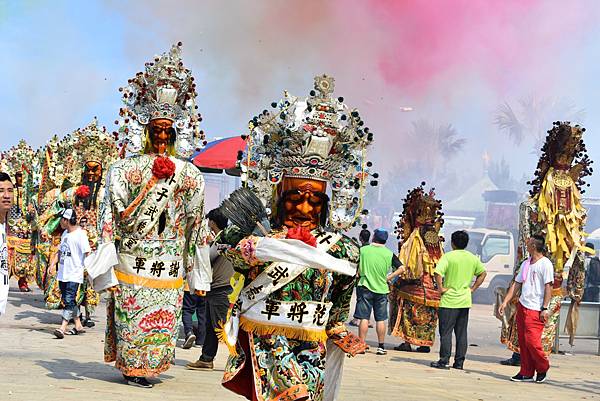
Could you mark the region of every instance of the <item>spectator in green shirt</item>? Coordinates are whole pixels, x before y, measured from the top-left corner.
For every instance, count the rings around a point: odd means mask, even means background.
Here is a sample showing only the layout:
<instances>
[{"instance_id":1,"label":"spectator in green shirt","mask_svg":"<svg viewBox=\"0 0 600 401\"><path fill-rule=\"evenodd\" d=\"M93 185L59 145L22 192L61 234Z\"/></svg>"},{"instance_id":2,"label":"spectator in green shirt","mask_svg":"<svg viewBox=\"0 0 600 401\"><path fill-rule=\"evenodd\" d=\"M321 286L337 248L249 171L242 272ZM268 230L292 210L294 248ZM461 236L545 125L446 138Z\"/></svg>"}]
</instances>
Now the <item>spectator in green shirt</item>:
<instances>
[{"instance_id":1,"label":"spectator in green shirt","mask_svg":"<svg viewBox=\"0 0 600 401\"><path fill-rule=\"evenodd\" d=\"M362 230L360 231L359 236L360 247L363 247L369 245L370 241L371 233L367 228L366 224L362 226ZM351 326L358 326L360 322L359 318L354 317L353 318L348 324ZM354 315L356 315L356 311L357 305L355 307L355 311ZM369 328L373 326L369 324Z\"/></svg>"},{"instance_id":2,"label":"spectator in green shirt","mask_svg":"<svg viewBox=\"0 0 600 401\"><path fill-rule=\"evenodd\" d=\"M456 350L453 368L462 370L467 350L467 331L469 310L472 304L472 294L481 284L484 280L486 275L485 268L478 257L465 249L470 239L466 231L455 231L451 237L452 251L444 254L437 264L435 271L435 277L438 288L442 294L440 302L439 312L440 358L437 362L430 363L432 367L443 369L449 369L449 360L451 355L452 341L452 332L454 331L456 338ZM471 287L473 276L477 278Z\"/></svg>"},{"instance_id":3,"label":"spectator in green shirt","mask_svg":"<svg viewBox=\"0 0 600 401\"><path fill-rule=\"evenodd\" d=\"M388 317L387 295L389 291L388 280L388 273L393 266L396 270L395 274L402 269L400 261L385 245L388 238L388 232L382 229L378 229L374 231L372 244L361 247L360 251L359 268L360 279L357 288L357 303L354 317L360 320L359 327L359 338L364 341L367 334L369 321L372 310L376 323L376 330L379 344L377 351L377 355L385 355L384 341L386 328L385 323Z\"/></svg>"}]
</instances>

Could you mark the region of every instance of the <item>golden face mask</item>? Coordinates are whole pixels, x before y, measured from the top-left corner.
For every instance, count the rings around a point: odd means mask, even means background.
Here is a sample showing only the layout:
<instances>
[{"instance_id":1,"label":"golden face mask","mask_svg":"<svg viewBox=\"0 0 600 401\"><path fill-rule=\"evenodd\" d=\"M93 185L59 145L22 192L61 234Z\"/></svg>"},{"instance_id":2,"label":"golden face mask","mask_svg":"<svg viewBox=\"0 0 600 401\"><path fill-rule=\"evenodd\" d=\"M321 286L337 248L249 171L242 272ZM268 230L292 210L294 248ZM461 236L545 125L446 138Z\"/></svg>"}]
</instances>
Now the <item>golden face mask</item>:
<instances>
[{"instance_id":1,"label":"golden face mask","mask_svg":"<svg viewBox=\"0 0 600 401\"><path fill-rule=\"evenodd\" d=\"M173 128L173 123L170 119L160 119L151 120L148 126L148 139L146 145L146 153L165 154L168 150L169 154L174 154L173 147L175 132Z\"/></svg>"},{"instance_id":2,"label":"golden face mask","mask_svg":"<svg viewBox=\"0 0 600 401\"><path fill-rule=\"evenodd\" d=\"M102 166L100 162L94 161L89 161L85 163L83 175L86 180L91 183L95 183L100 181L102 176Z\"/></svg>"},{"instance_id":3,"label":"golden face mask","mask_svg":"<svg viewBox=\"0 0 600 401\"><path fill-rule=\"evenodd\" d=\"M291 228L303 227L309 230L313 230L319 226L322 209L327 199L325 192L326 188L326 183L322 181L298 178L284 178L280 187L280 191L282 198L282 206L284 209L284 216L283 223L286 227Z\"/></svg>"}]
</instances>

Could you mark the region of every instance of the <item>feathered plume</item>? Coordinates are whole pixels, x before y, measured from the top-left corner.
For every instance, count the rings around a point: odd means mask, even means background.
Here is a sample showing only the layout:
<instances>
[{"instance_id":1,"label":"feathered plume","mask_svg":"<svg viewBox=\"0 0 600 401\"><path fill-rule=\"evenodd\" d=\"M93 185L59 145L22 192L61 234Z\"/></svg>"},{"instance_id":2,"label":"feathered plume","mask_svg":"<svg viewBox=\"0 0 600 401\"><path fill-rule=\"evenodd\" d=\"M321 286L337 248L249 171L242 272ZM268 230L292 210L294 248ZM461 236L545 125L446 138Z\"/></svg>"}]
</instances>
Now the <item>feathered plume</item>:
<instances>
[{"instance_id":1,"label":"feathered plume","mask_svg":"<svg viewBox=\"0 0 600 401\"><path fill-rule=\"evenodd\" d=\"M220 208L224 215L246 235L254 234L262 236L266 235L270 230L266 209L258 197L249 188L243 187L232 192L230 196L222 202Z\"/></svg>"}]
</instances>

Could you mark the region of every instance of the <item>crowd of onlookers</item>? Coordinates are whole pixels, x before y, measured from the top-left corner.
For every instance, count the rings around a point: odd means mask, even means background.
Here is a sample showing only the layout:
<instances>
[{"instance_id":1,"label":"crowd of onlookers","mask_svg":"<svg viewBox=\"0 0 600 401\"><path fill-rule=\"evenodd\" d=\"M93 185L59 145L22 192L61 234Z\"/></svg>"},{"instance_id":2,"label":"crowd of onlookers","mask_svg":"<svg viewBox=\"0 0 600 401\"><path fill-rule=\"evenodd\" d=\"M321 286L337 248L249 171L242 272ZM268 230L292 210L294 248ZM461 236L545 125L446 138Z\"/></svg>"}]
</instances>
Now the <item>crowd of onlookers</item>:
<instances>
[{"instance_id":1,"label":"crowd of onlookers","mask_svg":"<svg viewBox=\"0 0 600 401\"><path fill-rule=\"evenodd\" d=\"M527 240L527 250L530 257L522 263L509 292L499 310L502 315L506 307L518 293L517 313L516 318L520 352L520 371L510 380L522 382L544 382L550 366L541 344L542 331L549 318L549 307L554 279L553 263L545 256L545 238L535 235ZM468 232L455 230L451 237L452 251L445 253L436 264L434 275L438 290L441 294L438 311L438 327L440 339L439 359L430 365L435 368L449 369L453 332L456 338L456 350L452 367L456 369L462 369L466 358L469 310L472 303L472 294L482 283L486 275L485 269L479 257L466 250L469 240ZM388 296L390 284L405 272L406 268L391 251L385 247L388 235L385 230L374 230L373 242L369 244L369 231L363 230L360 234L361 247L358 285L356 290L357 298L354 323L359 325L359 337L365 341L370 318L373 312L378 341L377 355L385 355L385 322L388 318ZM596 256L586 259L588 276L586 288L587 298L597 297L597 289L600 282L600 262Z\"/></svg>"}]
</instances>

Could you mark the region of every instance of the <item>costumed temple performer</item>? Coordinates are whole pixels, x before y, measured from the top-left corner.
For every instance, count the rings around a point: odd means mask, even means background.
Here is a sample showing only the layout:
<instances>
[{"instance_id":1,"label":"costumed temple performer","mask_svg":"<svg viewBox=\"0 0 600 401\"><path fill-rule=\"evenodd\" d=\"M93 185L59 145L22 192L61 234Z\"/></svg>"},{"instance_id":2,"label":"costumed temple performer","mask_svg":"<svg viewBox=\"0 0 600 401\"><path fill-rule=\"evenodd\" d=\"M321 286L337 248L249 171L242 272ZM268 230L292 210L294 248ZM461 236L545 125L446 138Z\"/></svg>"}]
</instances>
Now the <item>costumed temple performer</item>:
<instances>
[{"instance_id":1,"label":"costumed temple performer","mask_svg":"<svg viewBox=\"0 0 600 401\"><path fill-rule=\"evenodd\" d=\"M393 282L390 294L390 314L389 331L391 335L402 338L405 342L394 348L401 351L412 351L412 345L417 346L417 352L430 352L430 348L434 342L437 323L440 294L435 284L434 275L436 264L443 254L442 242L440 236L440 230L443 224L442 202L436 199L433 190L425 192L424 183L410 191L404 201L403 212L398 224L397 230L400 240L399 258L406 271Z\"/></svg>"},{"instance_id":2,"label":"costumed temple performer","mask_svg":"<svg viewBox=\"0 0 600 401\"><path fill-rule=\"evenodd\" d=\"M546 256L551 260L554 267L554 278L552 296L549 306L549 315L542 334L542 345L546 354L550 354L554 346L557 323L563 298L567 295L571 300L566 326L572 346L577 324L577 309L582 297L585 281L585 271L584 266L585 252L594 252L585 248L584 228L586 216L586 211L581 202L582 187L584 183L584 178L592 173L591 162L582 138L585 128L566 122L555 122L553 128L548 132L535 173L535 179L529 183L532 187L529 198L520 205L518 263L519 268L530 256L527 250L527 240L534 235L540 235L545 238ZM508 304L502 316L497 310L506 297L512 296L514 289L514 279L521 271L517 268L513 277L513 281L507 292L503 290L498 291L495 312L497 317L502 321L501 342L516 354L501 363L508 365L519 365L518 355L519 351L516 321L516 302L518 294L512 297L513 302ZM566 288L562 285L566 278Z\"/></svg>"},{"instance_id":3,"label":"costumed temple performer","mask_svg":"<svg viewBox=\"0 0 600 401\"><path fill-rule=\"evenodd\" d=\"M324 75L315 77L315 88L306 99L291 96L286 91L283 100L271 104L272 111L266 110L252 120L248 149L241 162L246 187L237 191L220 207L232 223L218 239L226 249L223 254L231 260L236 271L228 318L219 334L231 351L222 383L226 388L251 400L336 400L345 356L363 352L367 346L348 331L344 323L348 317L351 296L355 285L359 248L357 243L342 233L355 224L362 211L362 199L369 177L365 152L373 137L360 118L358 111L349 109L340 98L333 98L334 79Z\"/></svg>"},{"instance_id":4,"label":"costumed temple performer","mask_svg":"<svg viewBox=\"0 0 600 401\"><path fill-rule=\"evenodd\" d=\"M108 134L105 127L99 127L95 118L89 125L68 135L57 144L57 153L61 155L63 184L60 192L52 204L39 219L43 223L42 234L44 238L52 238L62 230L59 224L63 208L72 208L77 216L77 225L85 231L92 251L97 250L98 238L97 225L100 199L104 189L104 179L109 166L119 158L117 145L113 136ZM44 274L39 274L45 284L46 306L50 309L57 309L63 307L60 289L56 278L57 268L57 252L51 252L49 265ZM79 287L76 298L76 304L84 306L86 315L83 324L88 327L94 327L94 322L90 319L93 311L99 302L99 296L88 283L85 279Z\"/></svg>"},{"instance_id":5,"label":"costumed temple performer","mask_svg":"<svg viewBox=\"0 0 600 401\"><path fill-rule=\"evenodd\" d=\"M108 289L107 320L104 361L114 361L128 384L146 388L153 387L147 379L168 370L173 362L181 318L184 272L190 277L190 291L210 290L210 261L205 262L208 256L207 232L203 231L204 181L198 169L187 160L203 136L198 126L201 119L195 107L196 90L191 71L183 66L180 43L151 62L122 89L124 106L120 111L119 145L134 155L118 161L110 167L106 180L106 192L101 207L98 229L100 236L98 250L85 261L97 291Z\"/></svg>"},{"instance_id":6,"label":"costumed temple performer","mask_svg":"<svg viewBox=\"0 0 600 401\"><path fill-rule=\"evenodd\" d=\"M33 210L32 229L35 240L35 271L36 282L41 291L45 294L45 300L47 300L49 285L55 276L49 272L50 262L54 254L58 252L61 234L59 228L59 221L56 217L58 211L55 203L61 192L60 187L63 181L61 160L63 155L59 154L59 137L55 134L39 152L39 181L35 197L36 205ZM46 225L53 219L51 227Z\"/></svg>"},{"instance_id":7,"label":"costumed temple performer","mask_svg":"<svg viewBox=\"0 0 600 401\"><path fill-rule=\"evenodd\" d=\"M32 203L34 183L33 181L36 152L22 139L17 145L2 153L0 163L0 170L14 177L14 203L8 217L8 245L9 265L11 269L11 276L17 278L20 292L30 292L29 283L35 282L35 272L34 249L32 245Z\"/></svg>"}]
</instances>

